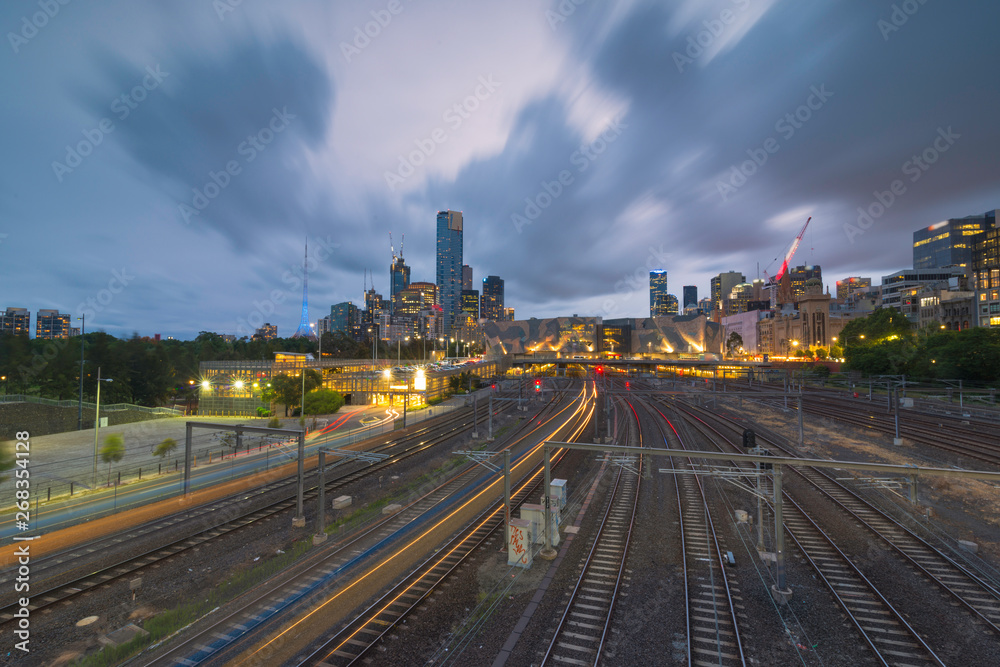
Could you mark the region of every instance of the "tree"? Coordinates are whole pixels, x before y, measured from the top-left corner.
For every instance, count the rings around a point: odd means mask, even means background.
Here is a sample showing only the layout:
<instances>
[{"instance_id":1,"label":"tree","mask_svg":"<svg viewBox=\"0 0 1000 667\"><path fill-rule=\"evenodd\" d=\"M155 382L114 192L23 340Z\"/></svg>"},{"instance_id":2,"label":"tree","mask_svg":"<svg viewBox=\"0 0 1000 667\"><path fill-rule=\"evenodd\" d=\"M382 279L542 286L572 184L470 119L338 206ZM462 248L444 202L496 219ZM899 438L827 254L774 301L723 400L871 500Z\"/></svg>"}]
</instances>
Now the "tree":
<instances>
[{"instance_id":1,"label":"tree","mask_svg":"<svg viewBox=\"0 0 1000 667\"><path fill-rule=\"evenodd\" d=\"M270 401L276 401L285 405L285 415L287 418L289 407L298 406L301 399L302 391L302 376L290 376L283 373L271 378L269 385L263 393L263 399ZM311 369L305 369L305 388L306 394L321 385L321 376L319 372Z\"/></svg>"},{"instance_id":2,"label":"tree","mask_svg":"<svg viewBox=\"0 0 1000 667\"><path fill-rule=\"evenodd\" d=\"M815 355L816 359L821 360L826 360L828 357L828 353L826 349L821 347L815 349Z\"/></svg>"},{"instance_id":3,"label":"tree","mask_svg":"<svg viewBox=\"0 0 1000 667\"><path fill-rule=\"evenodd\" d=\"M9 441L0 441L0 484L8 477L2 473L13 468L16 463L15 450L14 443Z\"/></svg>"},{"instance_id":4,"label":"tree","mask_svg":"<svg viewBox=\"0 0 1000 667\"><path fill-rule=\"evenodd\" d=\"M727 356L732 357L743 347L744 343L741 335L737 332L733 331L730 334L726 343L727 349Z\"/></svg>"},{"instance_id":5,"label":"tree","mask_svg":"<svg viewBox=\"0 0 1000 667\"><path fill-rule=\"evenodd\" d=\"M162 460L177 448L177 442L173 439L168 437L156 446L153 451L153 456L159 456Z\"/></svg>"},{"instance_id":6,"label":"tree","mask_svg":"<svg viewBox=\"0 0 1000 667\"><path fill-rule=\"evenodd\" d=\"M306 395L304 413L312 415L323 414L332 414L338 411L340 407L344 404L344 398L340 393L326 389L319 389Z\"/></svg>"},{"instance_id":7,"label":"tree","mask_svg":"<svg viewBox=\"0 0 1000 667\"><path fill-rule=\"evenodd\" d=\"M110 485L111 471L111 465L121 460L125 454L123 437L119 434L110 434L105 439L104 445L100 451L101 460L109 465L108 485Z\"/></svg>"}]
</instances>

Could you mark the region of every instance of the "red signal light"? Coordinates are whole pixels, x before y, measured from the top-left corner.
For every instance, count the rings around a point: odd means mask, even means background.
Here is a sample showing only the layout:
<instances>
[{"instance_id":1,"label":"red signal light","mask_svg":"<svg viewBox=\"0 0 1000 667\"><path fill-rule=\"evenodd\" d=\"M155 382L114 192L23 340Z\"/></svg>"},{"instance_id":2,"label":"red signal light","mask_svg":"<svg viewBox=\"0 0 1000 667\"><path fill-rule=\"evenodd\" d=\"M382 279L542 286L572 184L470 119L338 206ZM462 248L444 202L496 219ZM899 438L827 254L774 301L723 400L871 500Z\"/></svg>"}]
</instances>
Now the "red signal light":
<instances>
[{"instance_id":1,"label":"red signal light","mask_svg":"<svg viewBox=\"0 0 1000 667\"><path fill-rule=\"evenodd\" d=\"M627 381L625 384L625 386L627 390L630 389L630 382Z\"/></svg>"}]
</instances>

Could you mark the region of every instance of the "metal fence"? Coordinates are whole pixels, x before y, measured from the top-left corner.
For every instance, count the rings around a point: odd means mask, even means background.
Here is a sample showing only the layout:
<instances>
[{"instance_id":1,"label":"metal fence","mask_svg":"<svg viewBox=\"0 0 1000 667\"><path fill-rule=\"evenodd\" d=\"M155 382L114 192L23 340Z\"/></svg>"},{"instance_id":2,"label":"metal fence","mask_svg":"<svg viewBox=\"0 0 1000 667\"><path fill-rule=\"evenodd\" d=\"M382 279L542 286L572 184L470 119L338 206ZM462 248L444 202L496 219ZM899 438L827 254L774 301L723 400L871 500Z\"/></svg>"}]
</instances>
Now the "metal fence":
<instances>
[{"instance_id":1,"label":"metal fence","mask_svg":"<svg viewBox=\"0 0 1000 667\"><path fill-rule=\"evenodd\" d=\"M0 396L0 404L19 403L28 403L65 408L79 408L81 402L73 400L56 400L18 394ZM153 408L125 403L118 403L114 404L102 404L101 411L110 412L130 410L150 414L169 416L183 416L183 411L171 408L159 407ZM95 411L97 407L95 403L83 402L83 410Z\"/></svg>"}]
</instances>

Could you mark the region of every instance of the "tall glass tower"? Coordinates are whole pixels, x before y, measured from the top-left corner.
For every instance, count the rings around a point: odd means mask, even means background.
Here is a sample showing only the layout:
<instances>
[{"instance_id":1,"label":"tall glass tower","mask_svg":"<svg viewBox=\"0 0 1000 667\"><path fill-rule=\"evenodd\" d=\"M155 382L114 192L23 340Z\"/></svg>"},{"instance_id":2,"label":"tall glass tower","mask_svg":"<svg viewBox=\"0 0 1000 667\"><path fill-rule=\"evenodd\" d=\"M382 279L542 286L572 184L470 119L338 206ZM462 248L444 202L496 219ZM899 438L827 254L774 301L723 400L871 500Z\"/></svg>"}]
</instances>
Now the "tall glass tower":
<instances>
[{"instance_id":1,"label":"tall glass tower","mask_svg":"<svg viewBox=\"0 0 1000 667\"><path fill-rule=\"evenodd\" d=\"M668 303L667 270L652 270L649 274L650 306L650 317L656 317L668 315Z\"/></svg>"},{"instance_id":2,"label":"tall glass tower","mask_svg":"<svg viewBox=\"0 0 1000 667\"><path fill-rule=\"evenodd\" d=\"M439 303L443 310L444 331L446 335L450 332L455 315L461 311L461 298L463 271L463 213L454 211L438 211L437 218L436 279Z\"/></svg>"}]
</instances>

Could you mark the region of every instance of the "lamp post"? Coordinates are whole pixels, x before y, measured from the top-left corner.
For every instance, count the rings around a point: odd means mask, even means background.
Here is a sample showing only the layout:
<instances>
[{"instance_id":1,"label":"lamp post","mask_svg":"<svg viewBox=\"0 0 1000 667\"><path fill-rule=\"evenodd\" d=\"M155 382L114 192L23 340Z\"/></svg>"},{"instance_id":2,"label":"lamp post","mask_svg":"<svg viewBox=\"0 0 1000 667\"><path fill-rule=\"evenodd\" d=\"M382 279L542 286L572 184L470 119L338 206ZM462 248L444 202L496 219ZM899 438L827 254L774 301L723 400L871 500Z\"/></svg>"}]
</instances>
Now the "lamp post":
<instances>
[{"instance_id":1,"label":"lamp post","mask_svg":"<svg viewBox=\"0 0 1000 667\"><path fill-rule=\"evenodd\" d=\"M95 411L95 446L93 464L93 475L92 488L96 488L96 473L98 453L99 432L100 420L99 412L100 400L100 385L101 381L110 382L114 380L107 378L102 380L100 376L100 367L98 367L97 374L96 404Z\"/></svg>"},{"instance_id":2,"label":"lamp post","mask_svg":"<svg viewBox=\"0 0 1000 667\"><path fill-rule=\"evenodd\" d=\"M80 365L79 388L78 426L78 430L82 430L83 423L82 414L83 392L84 361L85 325L85 314L83 314L77 319L81 320L81 352Z\"/></svg>"}]
</instances>

